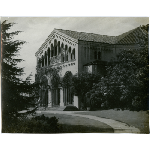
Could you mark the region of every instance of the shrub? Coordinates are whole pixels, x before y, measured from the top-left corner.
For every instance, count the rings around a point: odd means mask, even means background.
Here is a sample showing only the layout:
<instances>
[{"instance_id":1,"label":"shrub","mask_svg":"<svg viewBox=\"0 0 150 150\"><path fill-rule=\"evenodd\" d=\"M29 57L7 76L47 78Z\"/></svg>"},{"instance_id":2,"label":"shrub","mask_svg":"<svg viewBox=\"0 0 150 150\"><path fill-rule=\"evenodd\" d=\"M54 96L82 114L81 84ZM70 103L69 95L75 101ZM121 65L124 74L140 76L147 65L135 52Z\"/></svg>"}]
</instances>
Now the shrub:
<instances>
[{"instance_id":1,"label":"shrub","mask_svg":"<svg viewBox=\"0 0 150 150\"><path fill-rule=\"evenodd\" d=\"M59 127L58 120L55 116L50 118L48 117L46 117L43 115L39 116L37 116L30 119L28 118L23 119L25 120L16 119L12 121L12 122L8 124L4 124L2 130L3 133L58 133L60 128Z\"/></svg>"}]
</instances>

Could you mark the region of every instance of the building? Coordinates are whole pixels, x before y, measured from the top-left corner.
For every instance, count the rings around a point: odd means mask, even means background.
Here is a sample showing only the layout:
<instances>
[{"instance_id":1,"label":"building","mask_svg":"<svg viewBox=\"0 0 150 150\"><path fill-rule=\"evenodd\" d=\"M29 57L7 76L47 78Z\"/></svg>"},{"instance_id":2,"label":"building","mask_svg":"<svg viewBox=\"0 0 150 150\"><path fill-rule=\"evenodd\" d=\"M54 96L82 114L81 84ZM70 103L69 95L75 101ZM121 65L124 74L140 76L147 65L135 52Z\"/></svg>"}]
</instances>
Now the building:
<instances>
[{"instance_id":1,"label":"building","mask_svg":"<svg viewBox=\"0 0 150 150\"><path fill-rule=\"evenodd\" d=\"M111 36L80 32L58 29L54 29L39 49L35 54L37 61L37 69L36 80L40 70L53 67L51 68L59 68L59 77L63 77L67 71L71 71L73 75L74 74L84 71L86 71L94 73L99 72L104 75L105 73L105 67L107 63L112 61L116 61L116 54L123 50L128 49L135 49L139 50L141 47L140 42L144 37L148 35L147 31L139 27L122 34L118 36ZM64 106L69 104L73 104L75 106L79 107L79 101L77 96L72 95L68 89L60 87L56 89L51 89L51 79L50 75L44 74L45 70L40 77L41 88L40 93L41 101L41 105L48 107L59 106Z\"/></svg>"}]
</instances>

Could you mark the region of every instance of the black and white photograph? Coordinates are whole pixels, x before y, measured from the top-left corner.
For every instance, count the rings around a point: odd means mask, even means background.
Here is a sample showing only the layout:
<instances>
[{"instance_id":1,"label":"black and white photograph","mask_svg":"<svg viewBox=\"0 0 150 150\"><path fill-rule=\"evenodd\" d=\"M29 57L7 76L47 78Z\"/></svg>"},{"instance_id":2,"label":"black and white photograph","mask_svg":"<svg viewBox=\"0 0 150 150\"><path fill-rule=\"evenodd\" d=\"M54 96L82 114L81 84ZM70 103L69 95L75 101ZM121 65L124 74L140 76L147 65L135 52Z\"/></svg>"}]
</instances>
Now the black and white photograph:
<instances>
[{"instance_id":1,"label":"black and white photograph","mask_svg":"<svg viewBox=\"0 0 150 150\"><path fill-rule=\"evenodd\" d=\"M135 134L149 134L149 17L1 17L1 91L2 125L1 133L44 134L90 133L109 133L118 134L122 133Z\"/></svg>"}]
</instances>

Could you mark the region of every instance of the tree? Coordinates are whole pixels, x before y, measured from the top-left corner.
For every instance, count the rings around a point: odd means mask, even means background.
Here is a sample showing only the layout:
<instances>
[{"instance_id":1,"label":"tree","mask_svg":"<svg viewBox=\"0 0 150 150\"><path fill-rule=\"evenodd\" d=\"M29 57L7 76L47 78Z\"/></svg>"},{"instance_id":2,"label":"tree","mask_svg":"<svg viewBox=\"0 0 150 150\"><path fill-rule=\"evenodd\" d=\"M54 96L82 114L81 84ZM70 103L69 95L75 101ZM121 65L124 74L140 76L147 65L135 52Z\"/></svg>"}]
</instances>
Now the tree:
<instances>
[{"instance_id":1,"label":"tree","mask_svg":"<svg viewBox=\"0 0 150 150\"><path fill-rule=\"evenodd\" d=\"M148 106L149 100L149 91L148 93L149 85L149 56L148 52L149 48L148 41L148 36L143 36L145 37L139 37L139 43L140 49L136 50L132 49L124 50L117 55L117 63L112 63L112 65L107 67L107 75L97 84L93 87L89 94L91 99L97 100L98 99L98 95L100 96L99 101L107 103L107 107L112 108L118 107L123 109L125 108L129 109L142 110L147 110L149 105ZM148 30L146 25L146 27L141 27L144 29Z\"/></svg>"},{"instance_id":2,"label":"tree","mask_svg":"<svg viewBox=\"0 0 150 150\"><path fill-rule=\"evenodd\" d=\"M1 39L2 47L2 57L1 61L2 67L2 72L1 76L2 82L2 114L3 124L5 120L6 121L11 121L16 115L17 117L18 111L19 111L35 105L33 97L25 97L24 94L25 93L31 92L33 88L33 85L28 82L27 80L23 82L22 81L20 77L24 72L23 73L23 68L17 66L17 64L24 60L17 58L19 55L19 49L20 51L22 45L26 43L25 41L15 40L14 41L14 36L19 34L22 31L8 32L10 28L15 24L13 23L8 23L5 20L2 24L1 29L2 41Z\"/></svg>"},{"instance_id":3,"label":"tree","mask_svg":"<svg viewBox=\"0 0 150 150\"><path fill-rule=\"evenodd\" d=\"M93 74L85 72L84 72L77 74L72 77L72 87L75 94L79 96L79 98L83 104L86 109L87 102L87 100L86 93L89 92L92 88L93 84L98 82L100 79L102 77L98 74Z\"/></svg>"},{"instance_id":4,"label":"tree","mask_svg":"<svg viewBox=\"0 0 150 150\"><path fill-rule=\"evenodd\" d=\"M62 87L64 88L68 88L72 86L72 76L73 76L71 72L72 71L67 71L64 76L62 80Z\"/></svg>"}]
</instances>

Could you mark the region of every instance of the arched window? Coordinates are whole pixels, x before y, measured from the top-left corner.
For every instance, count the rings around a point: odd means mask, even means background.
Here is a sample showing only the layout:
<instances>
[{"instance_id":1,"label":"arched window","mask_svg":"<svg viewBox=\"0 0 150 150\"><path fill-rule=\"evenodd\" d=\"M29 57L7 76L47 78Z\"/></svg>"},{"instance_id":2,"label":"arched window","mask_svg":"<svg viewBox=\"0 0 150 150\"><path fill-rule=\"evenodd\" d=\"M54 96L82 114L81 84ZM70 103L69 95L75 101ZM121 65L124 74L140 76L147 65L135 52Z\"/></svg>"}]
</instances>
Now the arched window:
<instances>
[{"instance_id":1,"label":"arched window","mask_svg":"<svg viewBox=\"0 0 150 150\"><path fill-rule=\"evenodd\" d=\"M48 65L50 65L50 49L49 47L47 52L48 56Z\"/></svg>"},{"instance_id":2,"label":"arched window","mask_svg":"<svg viewBox=\"0 0 150 150\"><path fill-rule=\"evenodd\" d=\"M60 41L58 41L58 56L61 52L60 45Z\"/></svg>"},{"instance_id":3,"label":"arched window","mask_svg":"<svg viewBox=\"0 0 150 150\"><path fill-rule=\"evenodd\" d=\"M57 46L55 46L55 57L57 54Z\"/></svg>"},{"instance_id":4,"label":"arched window","mask_svg":"<svg viewBox=\"0 0 150 150\"><path fill-rule=\"evenodd\" d=\"M44 58L42 54L42 68L44 65Z\"/></svg>"},{"instance_id":5,"label":"arched window","mask_svg":"<svg viewBox=\"0 0 150 150\"><path fill-rule=\"evenodd\" d=\"M50 58L50 48L49 47L47 52L48 54L48 58Z\"/></svg>"},{"instance_id":6,"label":"arched window","mask_svg":"<svg viewBox=\"0 0 150 150\"><path fill-rule=\"evenodd\" d=\"M45 50L45 57L44 55L45 59L45 66L47 66L47 54Z\"/></svg>"},{"instance_id":7,"label":"arched window","mask_svg":"<svg viewBox=\"0 0 150 150\"><path fill-rule=\"evenodd\" d=\"M71 47L69 47L69 53L71 53Z\"/></svg>"},{"instance_id":8,"label":"arched window","mask_svg":"<svg viewBox=\"0 0 150 150\"><path fill-rule=\"evenodd\" d=\"M68 59L70 62L71 58L71 47L69 47L68 54Z\"/></svg>"},{"instance_id":9,"label":"arched window","mask_svg":"<svg viewBox=\"0 0 150 150\"><path fill-rule=\"evenodd\" d=\"M62 42L61 47L62 48L64 48L64 44Z\"/></svg>"},{"instance_id":10,"label":"arched window","mask_svg":"<svg viewBox=\"0 0 150 150\"><path fill-rule=\"evenodd\" d=\"M89 60L89 57L90 53L89 55L90 51L88 47L87 52L87 60Z\"/></svg>"},{"instance_id":11,"label":"arched window","mask_svg":"<svg viewBox=\"0 0 150 150\"><path fill-rule=\"evenodd\" d=\"M69 46L65 45L65 51L67 51L68 47Z\"/></svg>"},{"instance_id":12,"label":"arched window","mask_svg":"<svg viewBox=\"0 0 150 150\"><path fill-rule=\"evenodd\" d=\"M101 57L101 52L99 50L98 54L98 58L100 61Z\"/></svg>"},{"instance_id":13,"label":"arched window","mask_svg":"<svg viewBox=\"0 0 150 150\"><path fill-rule=\"evenodd\" d=\"M53 49L53 44L51 44L51 56L52 58L54 54Z\"/></svg>"},{"instance_id":14,"label":"arched window","mask_svg":"<svg viewBox=\"0 0 150 150\"><path fill-rule=\"evenodd\" d=\"M57 46L57 40L55 38L54 42L54 46Z\"/></svg>"},{"instance_id":15,"label":"arched window","mask_svg":"<svg viewBox=\"0 0 150 150\"><path fill-rule=\"evenodd\" d=\"M94 59L97 59L97 51L95 51L94 54Z\"/></svg>"},{"instance_id":16,"label":"arched window","mask_svg":"<svg viewBox=\"0 0 150 150\"><path fill-rule=\"evenodd\" d=\"M75 47L72 52L72 59L75 59Z\"/></svg>"},{"instance_id":17,"label":"arched window","mask_svg":"<svg viewBox=\"0 0 150 150\"><path fill-rule=\"evenodd\" d=\"M86 54L87 56L86 50L86 46L84 49L84 56L86 60Z\"/></svg>"}]
</instances>

